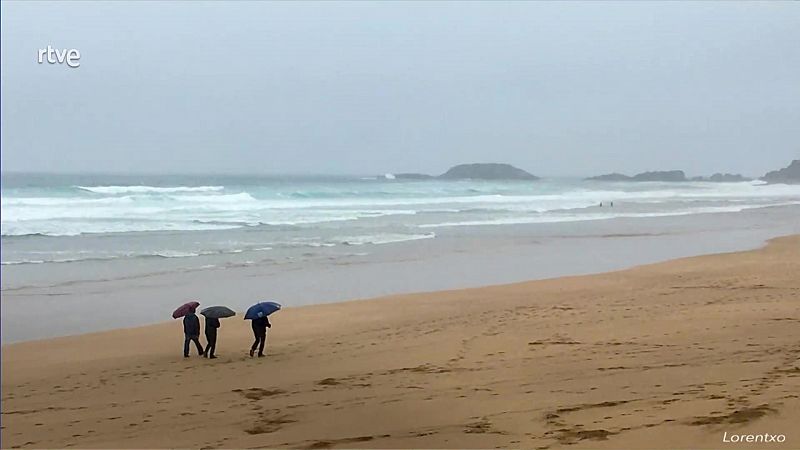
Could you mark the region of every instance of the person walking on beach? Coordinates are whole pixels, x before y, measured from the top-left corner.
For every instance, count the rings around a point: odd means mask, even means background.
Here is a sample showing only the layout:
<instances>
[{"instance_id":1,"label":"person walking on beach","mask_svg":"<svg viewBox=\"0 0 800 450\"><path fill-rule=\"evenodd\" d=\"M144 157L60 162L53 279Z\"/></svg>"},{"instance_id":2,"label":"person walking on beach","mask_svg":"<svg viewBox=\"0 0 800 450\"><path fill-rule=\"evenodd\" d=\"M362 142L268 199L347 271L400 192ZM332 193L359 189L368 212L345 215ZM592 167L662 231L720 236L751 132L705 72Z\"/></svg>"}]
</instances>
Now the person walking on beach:
<instances>
[{"instance_id":1,"label":"person walking on beach","mask_svg":"<svg viewBox=\"0 0 800 450\"><path fill-rule=\"evenodd\" d=\"M194 311L184 316L183 323L185 336L184 349L184 357L189 357L190 341L194 342L198 351L198 355L203 355L204 350L199 340L200 332L200 321Z\"/></svg>"},{"instance_id":2,"label":"person walking on beach","mask_svg":"<svg viewBox=\"0 0 800 450\"><path fill-rule=\"evenodd\" d=\"M264 357L264 352L263 354L266 338L267 328L271 328L271 324L266 316L252 319L252 327L255 339L249 353L252 358L257 347L258 349L258 357Z\"/></svg>"},{"instance_id":3,"label":"person walking on beach","mask_svg":"<svg viewBox=\"0 0 800 450\"><path fill-rule=\"evenodd\" d=\"M207 342L205 351L203 355L208 358L215 359L216 357L214 354L216 346L217 336L217 329L221 326L219 319L215 318L206 318L205 323L205 334Z\"/></svg>"}]
</instances>

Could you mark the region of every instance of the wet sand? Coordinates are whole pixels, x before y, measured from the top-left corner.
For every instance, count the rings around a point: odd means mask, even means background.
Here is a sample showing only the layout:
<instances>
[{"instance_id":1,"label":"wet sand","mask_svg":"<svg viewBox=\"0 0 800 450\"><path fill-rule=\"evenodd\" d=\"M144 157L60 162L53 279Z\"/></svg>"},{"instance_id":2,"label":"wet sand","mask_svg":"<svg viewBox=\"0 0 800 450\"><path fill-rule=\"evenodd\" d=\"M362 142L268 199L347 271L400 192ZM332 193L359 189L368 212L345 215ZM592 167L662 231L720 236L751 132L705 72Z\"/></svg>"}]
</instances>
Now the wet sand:
<instances>
[{"instance_id":1,"label":"wet sand","mask_svg":"<svg viewBox=\"0 0 800 450\"><path fill-rule=\"evenodd\" d=\"M276 313L268 339L268 357L251 359L246 353L252 339L248 323L238 318L223 320L216 360L181 357L182 333L180 322L9 345L2 348L2 446L100 448L152 447L439 448L473 447L578 448L800 448L800 398L800 235L775 240L761 250L682 259L611 273L294 308ZM785 434L784 443L723 443L724 434Z\"/></svg>"},{"instance_id":2,"label":"wet sand","mask_svg":"<svg viewBox=\"0 0 800 450\"><path fill-rule=\"evenodd\" d=\"M436 229L437 238L378 245L346 246L314 249L313 256L302 256L308 249L269 252L275 259L252 265L238 265L246 255L220 255L214 258L214 268L197 268L197 258L159 258L141 261L91 261L84 263L9 265L0 266L2 285L2 343L6 343L156 324L168 318L176 305L188 299L199 299L204 305L223 304L241 311L257 300L277 300L292 307L401 294L471 288L559 277L600 273L690 256L756 249L773 237L800 234L800 205L721 213L666 217L632 218L581 222ZM40 321L42 309L59 318L55 321Z\"/></svg>"}]
</instances>

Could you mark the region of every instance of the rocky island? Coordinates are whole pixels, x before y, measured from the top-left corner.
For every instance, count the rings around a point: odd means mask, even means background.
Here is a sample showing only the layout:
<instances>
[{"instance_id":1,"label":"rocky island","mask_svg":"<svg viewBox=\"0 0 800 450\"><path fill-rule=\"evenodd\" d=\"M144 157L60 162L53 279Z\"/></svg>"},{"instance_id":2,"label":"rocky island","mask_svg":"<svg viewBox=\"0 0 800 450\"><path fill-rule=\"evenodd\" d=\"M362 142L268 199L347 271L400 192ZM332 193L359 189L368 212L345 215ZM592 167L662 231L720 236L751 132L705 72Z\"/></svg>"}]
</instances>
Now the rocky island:
<instances>
[{"instance_id":1,"label":"rocky island","mask_svg":"<svg viewBox=\"0 0 800 450\"><path fill-rule=\"evenodd\" d=\"M586 180L591 181L631 181L632 177L619 173L613 173L607 174L586 178Z\"/></svg>"},{"instance_id":2,"label":"rocky island","mask_svg":"<svg viewBox=\"0 0 800 450\"><path fill-rule=\"evenodd\" d=\"M518 168L508 164L488 163L480 163L478 164L464 164L455 166L451 168L445 173L439 176L440 179L473 179L496 180L535 180L539 179L538 177Z\"/></svg>"},{"instance_id":3,"label":"rocky island","mask_svg":"<svg viewBox=\"0 0 800 450\"><path fill-rule=\"evenodd\" d=\"M436 176L418 173L404 173L379 176L378 179L424 180L436 179L451 180L476 179L477 180L538 180L538 177L523 170L509 164L493 163L475 163L473 164L463 164L452 167L442 175Z\"/></svg>"},{"instance_id":4,"label":"rocky island","mask_svg":"<svg viewBox=\"0 0 800 450\"><path fill-rule=\"evenodd\" d=\"M763 176L761 180L771 183L800 184L800 160L793 160L788 167L778 170L769 172Z\"/></svg>"},{"instance_id":5,"label":"rocky island","mask_svg":"<svg viewBox=\"0 0 800 450\"><path fill-rule=\"evenodd\" d=\"M647 181L670 182L678 182L687 181L687 179L684 172L680 170L674 170L670 171L657 171L645 172L630 176L618 173L614 173L587 178L586 180L593 181L632 181L643 182Z\"/></svg>"},{"instance_id":6,"label":"rocky island","mask_svg":"<svg viewBox=\"0 0 800 450\"><path fill-rule=\"evenodd\" d=\"M716 173L708 177L697 176L697 177L687 178L684 172L680 170L674 170L670 171L659 171L645 172L632 176L617 173L613 173L587 178L585 180L594 181L627 181L642 182L646 181L669 182L683 182L690 181L713 182L739 182L750 181L752 180L739 174L721 173Z\"/></svg>"},{"instance_id":7,"label":"rocky island","mask_svg":"<svg viewBox=\"0 0 800 450\"><path fill-rule=\"evenodd\" d=\"M729 182L742 182L751 181L752 179L744 176L740 174L720 173L716 173L708 177L695 177L691 178L691 181L712 182L724 183Z\"/></svg>"},{"instance_id":8,"label":"rocky island","mask_svg":"<svg viewBox=\"0 0 800 450\"><path fill-rule=\"evenodd\" d=\"M434 176L426 174L416 173L399 173L394 175L396 179L419 180L426 180L435 178Z\"/></svg>"}]
</instances>

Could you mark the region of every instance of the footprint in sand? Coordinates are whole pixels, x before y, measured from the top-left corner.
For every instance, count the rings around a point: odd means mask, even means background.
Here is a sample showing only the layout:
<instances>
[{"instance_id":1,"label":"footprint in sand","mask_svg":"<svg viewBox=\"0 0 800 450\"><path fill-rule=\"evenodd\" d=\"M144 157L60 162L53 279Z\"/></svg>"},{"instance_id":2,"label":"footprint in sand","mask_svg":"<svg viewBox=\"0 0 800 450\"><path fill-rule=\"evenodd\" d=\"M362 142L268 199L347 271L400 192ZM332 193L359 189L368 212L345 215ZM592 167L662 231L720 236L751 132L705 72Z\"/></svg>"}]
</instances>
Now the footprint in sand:
<instances>
[{"instance_id":1,"label":"footprint in sand","mask_svg":"<svg viewBox=\"0 0 800 450\"><path fill-rule=\"evenodd\" d=\"M245 390L241 389L235 389L231 391L240 394L246 398L252 400L260 400L261 398L273 396L285 393L286 391L279 389L274 389L270 390L261 388L250 388Z\"/></svg>"}]
</instances>

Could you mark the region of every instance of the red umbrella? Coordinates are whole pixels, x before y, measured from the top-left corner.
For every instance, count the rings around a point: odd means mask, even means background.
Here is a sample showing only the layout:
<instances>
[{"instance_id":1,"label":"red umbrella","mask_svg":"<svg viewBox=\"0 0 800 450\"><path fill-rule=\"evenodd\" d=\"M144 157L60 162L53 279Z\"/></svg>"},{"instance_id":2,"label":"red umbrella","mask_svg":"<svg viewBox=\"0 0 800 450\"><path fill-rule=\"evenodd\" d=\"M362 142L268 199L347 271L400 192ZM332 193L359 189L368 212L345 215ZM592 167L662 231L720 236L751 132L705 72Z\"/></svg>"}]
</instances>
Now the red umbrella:
<instances>
[{"instance_id":1,"label":"red umbrella","mask_svg":"<svg viewBox=\"0 0 800 450\"><path fill-rule=\"evenodd\" d=\"M179 307L173 312L172 317L175 319L185 316L190 313L192 313L199 307L200 303L195 301L191 301L184 304Z\"/></svg>"}]
</instances>

